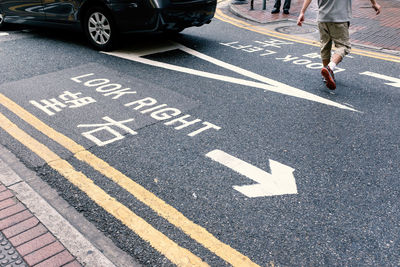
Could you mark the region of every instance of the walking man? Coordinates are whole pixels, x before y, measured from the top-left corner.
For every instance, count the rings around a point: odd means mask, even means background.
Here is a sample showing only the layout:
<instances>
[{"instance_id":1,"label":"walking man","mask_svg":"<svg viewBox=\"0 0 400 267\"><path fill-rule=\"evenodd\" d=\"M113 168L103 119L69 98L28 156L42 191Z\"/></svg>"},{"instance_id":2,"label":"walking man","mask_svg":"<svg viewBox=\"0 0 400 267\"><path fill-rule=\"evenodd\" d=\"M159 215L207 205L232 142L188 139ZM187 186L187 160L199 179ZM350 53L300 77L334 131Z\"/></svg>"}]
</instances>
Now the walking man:
<instances>
[{"instance_id":1,"label":"walking man","mask_svg":"<svg viewBox=\"0 0 400 267\"><path fill-rule=\"evenodd\" d=\"M323 67L321 71L321 74L326 82L327 87L332 90L336 89L336 84L333 72L335 68L350 51L351 50L351 46L349 38L349 27L352 14L352 0L318 0L318 16L317 18L321 44L321 55ZM297 21L297 25L301 26L305 19L305 13L312 0L304 0L303 6ZM374 0L370 0L373 9L376 11L376 16L381 12L381 6ZM333 55L331 57L332 41L335 45L336 49Z\"/></svg>"},{"instance_id":2,"label":"walking man","mask_svg":"<svg viewBox=\"0 0 400 267\"><path fill-rule=\"evenodd\" d=\"M270 12L273 14L279 13L280 11L281 4L281 0L275 0L274 9ZM291 0L285 0L284 2L283 9L283 13L285 14L289 14L290 4L291 4Z\"/></svg>"}]
</instances>

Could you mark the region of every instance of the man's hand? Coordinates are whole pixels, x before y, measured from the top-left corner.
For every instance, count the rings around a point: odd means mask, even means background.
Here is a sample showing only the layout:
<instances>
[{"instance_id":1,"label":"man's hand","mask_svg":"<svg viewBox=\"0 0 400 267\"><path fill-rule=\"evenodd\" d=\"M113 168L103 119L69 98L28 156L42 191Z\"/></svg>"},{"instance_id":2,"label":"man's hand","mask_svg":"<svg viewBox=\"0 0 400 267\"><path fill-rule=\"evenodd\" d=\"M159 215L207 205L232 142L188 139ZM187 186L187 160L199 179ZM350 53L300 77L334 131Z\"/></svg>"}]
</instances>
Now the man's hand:
<instances>
[{"instance_id":1,"label":"man's hand","mask_svg":"<svg viewBox=\"0 0 400 267\"><path fill-rule=\"evenodd\" d=\"M376 11L376 15L380 14L381 8L382 7L378 4L376 3L374 4L373 4L372 8Z\"/></svg>"},{"instance_id":2,"label":"man's hand","mask_svg":"<svg viewBox=\"0 0 400 267\"><path fill-rule=\"evenodd\" d=\"M299 18L298 16L297 24L298 26L302 26L303 21L304 23L305 18L304 17L304 13L300 13Z\"/></svg>"},{"instance_id":3,"label":"man's hand","mask_svg":"<svg viewBox=\"0 0 400 267\"><path fill-rule=\"evenodd\" d=\"M305 17L305 13L308 7L312 1L313 0L304 0L302 8L300 14L298 18L297 23L298 26L302 26L303 21L304 23ZM370 1L374 1L376 0L372 0Z\"/></svg>"}]
</instances>

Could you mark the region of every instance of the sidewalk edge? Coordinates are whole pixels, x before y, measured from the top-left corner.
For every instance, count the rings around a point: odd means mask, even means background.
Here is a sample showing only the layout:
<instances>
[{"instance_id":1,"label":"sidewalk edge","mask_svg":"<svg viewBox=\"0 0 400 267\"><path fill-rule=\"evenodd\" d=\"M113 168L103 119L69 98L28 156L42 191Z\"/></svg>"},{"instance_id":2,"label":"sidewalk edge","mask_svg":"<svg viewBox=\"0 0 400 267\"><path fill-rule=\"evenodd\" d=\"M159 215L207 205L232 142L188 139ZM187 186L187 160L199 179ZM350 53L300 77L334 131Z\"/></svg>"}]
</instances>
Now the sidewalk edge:
<instances>
[{"instance_id":1,"label":"sidewalk edge","mask_svg":"<svg viewBox=\"0 0 400 267\"><path fill-rule=\"evenodd\" d=\"M252 16L248 16L242 13L237 9L236 9L232 3L228 3L229 11L234 15L238 17L240 17L248 20L254 22L259 23L261 22L259 22L251 17Z\"/></svg>"},{"instance_id":2,"label":"sidewalk edge","mask_svg":"<svg viewBox=\"0 0 400 267\"><path fill-rule=\"evenodd\" d=\"M290 19L282 19L271 21L265 22L261 22L257 20L236 8L235 4L229 3L227 4L229 12L233 15L243 19L249 20L249 21L260 24L260 26L269 24L278 23L282 21L294 21L295 23L295 20L288 18ZM352 46L357 47L363 49L373 50L378 51L382 53L390 54L396 56L400 56L400 51L392 50L380 47L363 44L356 42L355 43L353 39L352 43ZM305 24L311 25L316 26L317 26L317 22L308 22L303 24Z\"/></svg>"},{"instance_id":3,"label":"sidewalk edge","mask_svg":"<svg viewBox=\"0 0 400 267\"><path fill-rule=\"evenodd\" d=\"M35 173L20 162L18 158L2 145L0 145L0 158L7 166L11 175L5 176L0 175L0 180L4 185L15 193L15 195L39 220L77 259L84 266L108 267L115 266L119 267L132 266L141 266L134 259L113 244L111 240L103 234L92 224L65 201L60 197L56 191L38 177Z\"/></svg>"}]
</instances>

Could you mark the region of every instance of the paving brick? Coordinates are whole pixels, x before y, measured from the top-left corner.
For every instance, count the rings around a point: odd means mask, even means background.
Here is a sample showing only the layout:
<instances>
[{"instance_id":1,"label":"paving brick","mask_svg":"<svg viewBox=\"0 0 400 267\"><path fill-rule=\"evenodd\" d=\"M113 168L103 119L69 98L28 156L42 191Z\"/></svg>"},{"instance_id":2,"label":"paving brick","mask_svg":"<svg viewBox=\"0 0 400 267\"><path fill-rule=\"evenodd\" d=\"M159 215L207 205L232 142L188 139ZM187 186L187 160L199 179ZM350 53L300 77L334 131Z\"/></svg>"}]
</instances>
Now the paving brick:
<instances>
[{"instance_id":1,"label":"paving brick","mask_svg":"<svg viewBox=\"0 0 400 267\"><path fill-rule=\"evenodd\" d=\"M50 244L32 253L27 255L23 258L27 263L28 265L32 266L41 262L57 254L65 249L61 243L57 241L55 242Z\"/></svg>"},{"instance_id":2,"label":"paving brick","mask_svg":"<svg viewBox=\"0 0 400 267\"><path fill-rule=\"evenodd\" d=\"M53 235L49 232L36 238L17 247L16 248L19 253L23 256L24 256L43 247L52 243L56 240Z\"/></svg>"},{"instance_id":3,"label":"paving brick","mask_svg":"<svg viewBox=\"0 0 400 267\"><path fill-rule=\"evenodd\" d=\"M10 198L6 199L2 201L0 201L0 210L1 210L10 206L14 205L18 203L18 202L19 201L14 198Z\"/></svg>"},{"instance_id":4,"label":"paving brick","mask_svg":"<svg viewBox=\"0 0 400 267\"><path fill-rule=\"evenodd\" d=\"M9 239L9 240L14 246L18 246L35 238L42 235L49 231L41 224L38 225L28 230Z\"/></svg>"},{"instance_id":5,"label":"paving brick","mask_svg":"<svg viewBox=\"0 0 400 267\"><path fill-rule=\"evenodd\" d=\"M64 267L82 267L82 265L76 260L63 266Z\"/></svg>"},{"instance_id":6,"label":"paving brick","mask_svg":"<svg viewBox=\"0 0 400 267\"><path fill-rule=\"evenodd\" d=\"M38 225L39 224L39 220L35 217L32 217L15 225L10 227L3 230L3 234L8 238L10 238L14 236L30 229Z\"/></svg>"},{"instance_id":7,"label":"paving brick","mask_svg":"<svg viewBox=\"0 0 400 267\"><path fill-rule=\"evenodd\" d=\"M27 210L24 211L9 217L2 220L0 220L0 230L6 229L7 228L11 226L21 222L33 216L31 212Z\"/></svg>"},{"instance_id":8,"label":"paving brick","mask_svg":"<svg viewBox=\"0 0 400 267\"><path fill-rule=\"evenodd\" d=\"M14 196L10 190L6 190L8 191L4 191L0 193L0 201L4 200L8 198L10 198Z\"/></svg>"},{"instance_id":9,"label":"paving brick","mask_svg":"<svg viewBox=\"0 0 400 267\"><path fill-rule=\"evenodd\" d=\"M9 217L22 211L26 209L26 207L21 203L16 203L18 204L14 205L2 210L0 210L0 220L4 219L5 218Z\"/></svg>"},{"instance_id":10,"label":"paving brick","mask_svg":"<svg viewBox=\"0 0 400 267\"><path fill-rule=\"evenodd\" d=\"M0 184L0 192L2 192L8 189L2 184Z\"/></svg>"},{"instance_id":11,"label":"paving brick","mask_svg":"<svg viewBox=\"0 0 400 267\"><path fill-rule=\"evenodd\" d=\"M55 255L48 259L36 265L33 266L35 267L55 267L62 266L67 263L68 263L75 259L74 258L67 250L64 250L64 251L56 255Z\"/></svg>"}]
</instances>

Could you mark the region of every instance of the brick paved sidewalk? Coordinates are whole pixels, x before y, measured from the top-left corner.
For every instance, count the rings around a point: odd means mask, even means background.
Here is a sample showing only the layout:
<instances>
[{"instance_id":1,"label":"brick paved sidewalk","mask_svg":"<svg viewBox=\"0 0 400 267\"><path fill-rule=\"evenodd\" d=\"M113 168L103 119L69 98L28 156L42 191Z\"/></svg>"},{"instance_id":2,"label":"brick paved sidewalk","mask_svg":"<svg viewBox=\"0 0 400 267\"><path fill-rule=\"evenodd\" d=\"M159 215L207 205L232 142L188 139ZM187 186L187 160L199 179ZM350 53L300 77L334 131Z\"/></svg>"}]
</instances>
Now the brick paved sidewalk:
<instances>
[{"instance_id":1,"label":"brick paved sidewalk","mask_svg":"<svg viewBox=\"0 0 400 267\"><path fill-rule=\"evenodd\" d=\"M382 7L382 11L380 15L376 16L374 11L371 7L370 0L353 0L353 17L350 28L351 39L352 43L391 50L400 51L400 0L376 0ZM286 15L282 13L276 14L270 14L274 4L274 0L266 0L266 10L262 10L263 0L254 0L254 10L250 10L250 0L248 4L236 5L230 4L235 13L244 17L260 23L267 23L287 19L296 20L302 7L303 0L291 0L290 14ZM317 15L317 1L313 0L308 8L306 14L306 22L315 24ZM282 7L284 1L282 0Z\"/></svg>"},{"instance_id":2,"label":"brick paved sidewalk","mask_svg":"<svg viewBox=\"0 0 400 267\"><path fill-rule=\"evenodd\" d=\"M47 267L65 266L66 267L75 267L82 266L71 254L37 218L14 196L13 192L0 183L0 266L24 266Z\"/></svg>"},{"instance_id":3,"label":"brick paved sidewalk","mask_svg":"<svg viewBox=\"0 0 400 267\"><path fill-rule=\"evenodd\" d=\"M16 266L39 266L54 267L65 266L69 267L80 266L111 267L141 267L134 259L120 249L108 238L71 206L52 188L38 177L35 172L29 169L12 153L0 144L0 267L5 266L9 267Z\"/></svg>"}]
</instances>

